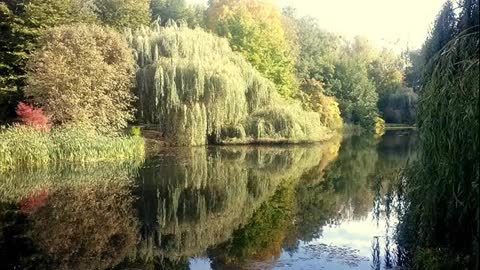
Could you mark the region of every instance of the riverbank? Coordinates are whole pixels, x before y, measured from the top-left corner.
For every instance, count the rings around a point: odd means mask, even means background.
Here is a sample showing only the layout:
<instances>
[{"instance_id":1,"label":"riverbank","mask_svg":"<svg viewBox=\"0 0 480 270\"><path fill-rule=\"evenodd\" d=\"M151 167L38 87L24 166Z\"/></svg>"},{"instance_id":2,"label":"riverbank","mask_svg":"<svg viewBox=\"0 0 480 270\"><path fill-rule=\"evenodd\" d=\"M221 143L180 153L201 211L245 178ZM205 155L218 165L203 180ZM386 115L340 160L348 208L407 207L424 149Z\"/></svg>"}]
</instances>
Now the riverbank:
<instances>
[{"instance_id":1,"label":"riverbank","mask_svg":"<svg viewBox=\"0 0 480 270\"><path fill-rule=\"evenodd\" d=\"M385 130L415 130L418 128L414 125L398 124L389 123L386 123L385 128Z\"/></svg>"}]
</instances>

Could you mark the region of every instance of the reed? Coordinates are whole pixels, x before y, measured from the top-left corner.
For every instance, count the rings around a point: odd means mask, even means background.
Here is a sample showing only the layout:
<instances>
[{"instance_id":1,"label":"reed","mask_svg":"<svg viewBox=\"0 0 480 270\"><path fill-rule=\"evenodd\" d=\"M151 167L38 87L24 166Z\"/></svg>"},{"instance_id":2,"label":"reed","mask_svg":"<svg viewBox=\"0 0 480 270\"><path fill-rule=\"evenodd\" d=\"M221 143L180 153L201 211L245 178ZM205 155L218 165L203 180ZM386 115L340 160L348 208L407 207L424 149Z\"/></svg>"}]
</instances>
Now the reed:
<instances>
[{"instance_id":1,"label":"reed","mask_svg":"<svg viewBox=\"0 0 480 270\"><path fill-rule=\"evenodd\" d=\"M144 141L142 137L136 136L129 137L121 135L102 135L95 132L79 128L67 127L54 129L50 132L40 131L30 127L24 126L14 126L0 130L0 170L9 170L27 167L31 168L48 166L60 162L66 162L82 164L103 161L112 161L143 160L144 156Z\"/></svg>"}]
</instances>

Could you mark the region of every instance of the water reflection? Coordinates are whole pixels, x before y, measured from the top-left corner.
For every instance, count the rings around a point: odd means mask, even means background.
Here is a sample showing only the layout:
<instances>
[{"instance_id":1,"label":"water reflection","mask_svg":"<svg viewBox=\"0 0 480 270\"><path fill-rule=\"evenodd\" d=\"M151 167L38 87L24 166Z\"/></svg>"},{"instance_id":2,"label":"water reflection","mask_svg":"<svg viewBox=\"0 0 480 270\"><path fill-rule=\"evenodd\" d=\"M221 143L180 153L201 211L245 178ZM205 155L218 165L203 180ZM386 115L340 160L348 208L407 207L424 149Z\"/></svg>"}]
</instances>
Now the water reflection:
<instances>
[{"instance_id":1,"label":"water reflection","mask_svg":"<svg viewBox=\"0 0 480 270\"><path fill-rule=\"evenodd\" d=\"M137 244L138 224L132 204L133 200L129 190L133 183L134 171L128 166L103 166L101 167L64 167L52 168L47 171L28 171L18 172L14 175L2 175L1 184L2 188L1 199L0 226L2 233L0 237L0 259L3 269L103 269L117 265L126 257Z\"/></svg>"},{"instance_id":2,"label":"water reflection","mask_svg":"<svg viewBox=\"0 0 480 270\"><path fill-rule=\"evenodd\" d=\"M146 160L144 165L101 165L85 168L52 168L48 171L18 172L0 177L0 261L9 269L221 269L371 269L388 269L397 264L396 247L391 237L397 221L394 209L398 206L397 181L398 171L408 158L413 158L415 139L413 134L386 133L382 139L367 137L352 137L342 141L338 140L319 145L262 147L211 147L167 149Z\"/></svg>"},{"instance_id":3,"label":"water reflection","mask_svg":"<svg viewBox=\"0 0 480 270\"><path fill-rule=\"evenodd\" d=\"M178 259L183 256L205 256L208 248L227 241L232 237L233 231L252 220L253 213L257 210L257 216L267 217L261 214L261 205L270 199L272 200L283 185L294 185L306 171L322 171L327 164L326 160L335 158L339 145L339 140L328 144L320 145L313 148L299 147L232 147L194 148L178 150L174 153L167 152L153 160L149 160L142 170L139 188L136 193L139 198L138 206L142 228L142 242L139 252L146 262L152 259L152 255Z\"/></svg>"}]
</instances>

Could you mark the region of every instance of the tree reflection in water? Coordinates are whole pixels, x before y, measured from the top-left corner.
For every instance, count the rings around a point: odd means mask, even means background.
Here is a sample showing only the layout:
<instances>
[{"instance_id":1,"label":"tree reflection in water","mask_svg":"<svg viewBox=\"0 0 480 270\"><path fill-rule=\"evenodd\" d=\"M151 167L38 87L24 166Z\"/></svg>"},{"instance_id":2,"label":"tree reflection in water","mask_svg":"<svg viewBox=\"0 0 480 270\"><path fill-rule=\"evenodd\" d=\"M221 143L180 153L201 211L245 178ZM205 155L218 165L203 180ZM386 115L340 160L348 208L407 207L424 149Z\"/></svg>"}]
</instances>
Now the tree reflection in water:
<instances>
[{"instance_id":1,"label":"tree reflection in water","mask_svg":"<svg viewBox=\"0 0 480 270\"><path fill-rule=\"evenodd\" d=\"M52 168L47 171L33 171L17 172L15 176L7 175L3 178L2 187L7 189L21 186L16 191L1 197L2 201L8 202L8 208L1 212L1 227L3 234L0 242L1 256L2 265L9 269L103 269L117 265L135 248L138 238L138 222L132 206L133 199L130 192L135 169L128 166L84 167L66 167Z\"/></svg>"},{"instance_id":2,"label":"tree reflection in water","mask_svg":"<svg viewBox=\"0 0 480 270\"><path fill-rule=\"evenodd\" d=\"M345 139L340 146L340 140L319 145L262 147L246 146L182 148L166 149L147 160L143 166L129 166L78 168L53 168L49 171L16 173L0 180L1 217L0 254L2 262L7 262L7 268L43 269L132 269L189 269L190 258L208 258L212 269L266 269L289 264L295 265L303 261L286 260L283 254L288 253L292 259L298 254L322 261L324 257L338 264L353 267L362 265L367 259L373 269L384 269L397 264L396 246L390 239L396 223L395 209L402 205L398 201L398 171L414 153L410 150L415 136L386 133L383 139L360 136ZM349 223L362 222L370 218L384 230L371 239L371 259L366 258L354 247L321 243L325 231L332 231Z\"/></svg>"}]
</instances>

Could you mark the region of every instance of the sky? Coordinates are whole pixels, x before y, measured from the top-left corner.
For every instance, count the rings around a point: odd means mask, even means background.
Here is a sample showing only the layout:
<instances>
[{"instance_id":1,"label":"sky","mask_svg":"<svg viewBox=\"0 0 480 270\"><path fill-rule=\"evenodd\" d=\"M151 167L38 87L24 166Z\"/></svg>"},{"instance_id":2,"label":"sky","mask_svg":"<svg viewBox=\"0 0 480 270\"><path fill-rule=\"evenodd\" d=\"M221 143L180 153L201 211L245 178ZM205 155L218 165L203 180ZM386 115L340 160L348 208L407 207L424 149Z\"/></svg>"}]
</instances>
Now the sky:
<instances>
[{"instance_id":1,"label":"sky","mask_svg":"<svg viewBox=\"0 0 480 270\"><path fill-rule=\"evenodd\" d=\"M440 10L445 0L276 0L277 3L280 8L287 6L295 7L299 16L303 16L307 15L317 18L321 27L326 30L337 33L347 38L352 38L357 35L365 36L374 43L381 47L387 47L399 50L410 49L415 49L420 48L426 38L436 16ZM206 4L208 0L187 0L187 2L194 3L202 3Z\"/></svg>"}]
</instances>

